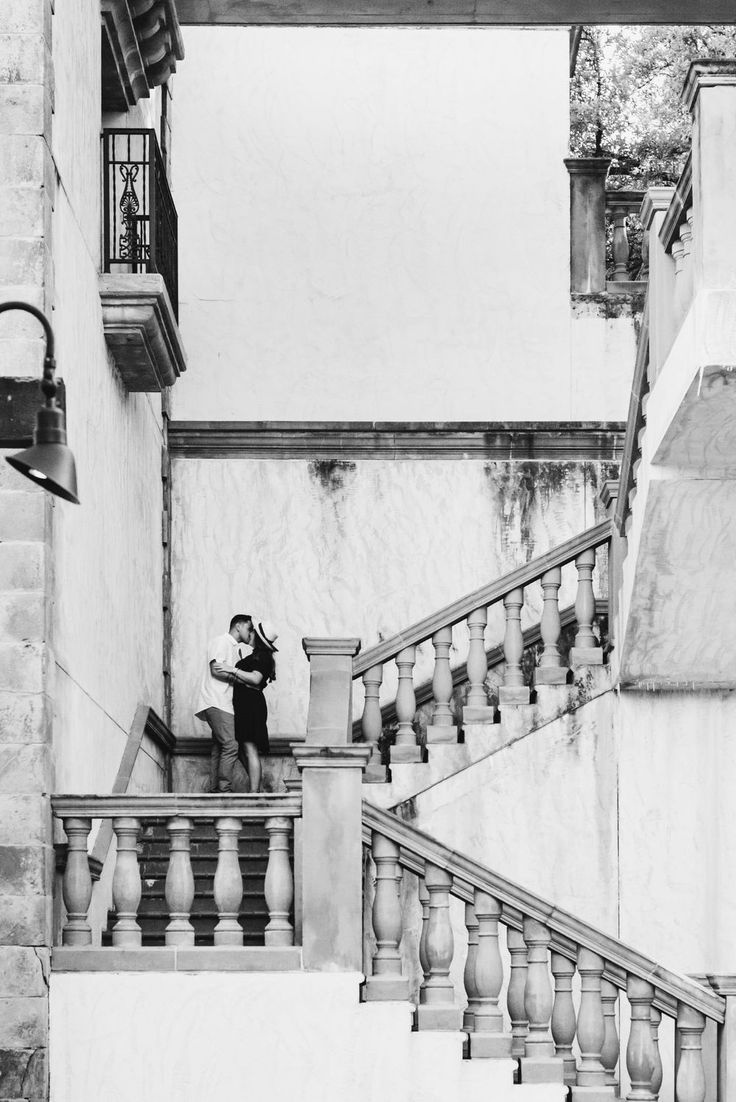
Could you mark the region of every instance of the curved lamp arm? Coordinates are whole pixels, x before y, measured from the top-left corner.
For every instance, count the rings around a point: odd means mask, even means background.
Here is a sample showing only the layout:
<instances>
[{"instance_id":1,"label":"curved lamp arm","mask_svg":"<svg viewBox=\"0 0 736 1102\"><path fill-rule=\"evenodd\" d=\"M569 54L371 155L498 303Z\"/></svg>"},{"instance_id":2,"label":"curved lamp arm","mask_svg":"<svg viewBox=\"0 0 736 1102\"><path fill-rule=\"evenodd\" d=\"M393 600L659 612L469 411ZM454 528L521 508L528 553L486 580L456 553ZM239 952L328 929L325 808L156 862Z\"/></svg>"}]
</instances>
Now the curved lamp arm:
<instances>
[{"instance_id":1,"label":"curved lamp arm","mask_svg":"<svg viewBox=\"0 0 736 1102\"><path fill-rule=\"evenodd\" d=\"M44 359L44 367L41 388L46 400L46 405L52 407L56 404L55 399L57 391L55 376L56 365L54 355L54 335L50 324L44 313L36 307L22 301L8 301L0 304L0 313L12 310L21 310L34 316L43 326L46 339L46 351Z\"/></svg>"}]
</instances>

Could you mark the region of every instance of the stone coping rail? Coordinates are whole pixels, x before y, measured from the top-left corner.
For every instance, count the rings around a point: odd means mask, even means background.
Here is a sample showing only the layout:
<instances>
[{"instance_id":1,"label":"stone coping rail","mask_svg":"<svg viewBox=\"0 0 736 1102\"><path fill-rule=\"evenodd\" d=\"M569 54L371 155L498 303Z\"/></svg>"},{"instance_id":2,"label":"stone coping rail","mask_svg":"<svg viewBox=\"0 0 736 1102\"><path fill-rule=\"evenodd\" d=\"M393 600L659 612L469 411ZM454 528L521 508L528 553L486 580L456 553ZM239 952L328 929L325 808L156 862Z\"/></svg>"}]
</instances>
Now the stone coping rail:
<instances>
[{"instance_id":1,"label":"stone coping rail","mask_svg":"<svg viewBox=\"0 0 736 1102\"><path fill-rule=\"evenodd\" d=\"M454 626L475 611L503 599L507 594L541 578L549 570L568 564L582 553L596 548L608 542L612 533L611 520L606 520L565 541L546 553L509 572L492 582L469 593L358 655L353 661L353 679L360 677L364 672L395 658L406 648L427 641L440 629Z\"/></svg>"},{"instance_id":2,"label":"stone coping rail","mask_svg":"<svg viewBox=\"0 0 736 1102\"><path fill-rule=\"evenodd\" d=\"M50 800L54 814L61 818L114 818L122 816L133 816L144 819L182 816L197 819L210 819L214 817L229 817L259 819L271 817L299 817L301 813L301 794L288 792L272 794L223 793L219 794L169 793L137 795L53 795Z\"/></svg>"},{"instance_id":3,"label":"stone coping rail","mask_svg":"<svg viewBox=\"0 0 736 1102\"><path fill-rule=\"evenodd\" d=\"M522 930L525 920L535 920L551 933L551 949L573 962L581 949L590 951L604 960L603 977L618 988L627 989L627 978L632 976L654 987L654 1004L670 1016L677 1016L677 1004L683 1004L719 1024L725 1021L725 999L685 976L669 970L622 942L442 843L363 800L363 840L369 847L375 834L398 846L398 865L424 877L428 865L441 870L451 878L450 893L471 904L476 890L486 893L501 904L500 922L513 929Z\"/></svg>"},{"instance_id":4,"label":"stone coping rail","mask_svg":"<svg viewBox=\"0 0 736 1102\"><path fill-rule=\"evenodd\" d=\"M691 152L688 156L677 184L670 205L659 232L659 238L664 246L666 252L671 252L672 246L677 239L680 226L685 219L688 209L692 206L693 198L693 189L692 172L693 164Z\"/></svg>"},{"instance_id":5,"label":"stone coping rail","mask_svg":"<svg viewBox=\"0 0 736 1102\"><path fill-rule=\"evenodd\" d=\"M625 440L619 475L619 489L614 518L615 527L620 535L624 535L627 521L631 511L632 493L635 487L635 466L641 455L640 435L645 425L645 399L649 392L649 374L648 370L650 350L649 295L647 293L637 348L637 354L631 388Z\"/></svg>"}]
</instances>

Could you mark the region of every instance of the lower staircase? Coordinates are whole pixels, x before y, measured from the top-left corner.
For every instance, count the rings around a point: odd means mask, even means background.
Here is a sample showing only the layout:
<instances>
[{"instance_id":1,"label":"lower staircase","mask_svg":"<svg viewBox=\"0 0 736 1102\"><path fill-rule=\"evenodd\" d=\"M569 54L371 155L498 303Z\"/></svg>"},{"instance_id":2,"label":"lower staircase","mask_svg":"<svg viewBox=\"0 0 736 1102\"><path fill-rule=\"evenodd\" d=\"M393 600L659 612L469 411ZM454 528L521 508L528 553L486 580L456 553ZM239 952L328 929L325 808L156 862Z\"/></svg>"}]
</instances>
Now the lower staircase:
<instances>
[{"instance_id":1,"label":"lower staircase","mask_svg":"<svg viewBox=\"0 0 736 1102\"><path fill-rule=\"evenodd\" d=\"M148 821L141 830L138 854L142 891L137 920L142 930L142 946L164 946L165 930L170 918L165 895L166 878L169 867L170 842L165 820ZM245 820L238 836L237 859L243 886L243 894L237 920L243 931L243 944L264 945L264 933L269 917L264 894L268 855L268 837L263 821ZM195 820L189 840L189 851L194 887L194 897L189 917L194 930L194 945L214 946L214 930L219 918L214 896L214 883L218 860L218 837L213 821ZM107 928L102 934L102 945L112 945L112 930L116 917L112 909L108 914Z\"/></svg>"}]
</instances>

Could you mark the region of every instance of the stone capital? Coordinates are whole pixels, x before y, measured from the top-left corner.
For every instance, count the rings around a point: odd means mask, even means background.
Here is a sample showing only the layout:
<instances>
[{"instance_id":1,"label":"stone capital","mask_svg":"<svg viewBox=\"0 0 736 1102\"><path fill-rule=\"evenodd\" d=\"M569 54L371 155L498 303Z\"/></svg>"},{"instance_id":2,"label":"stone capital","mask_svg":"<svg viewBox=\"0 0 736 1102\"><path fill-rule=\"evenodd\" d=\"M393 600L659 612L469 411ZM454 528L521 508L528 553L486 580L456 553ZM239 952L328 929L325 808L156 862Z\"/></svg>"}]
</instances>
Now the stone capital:
<instances>
[{"instance_id":1,"label":"stone capital","mask_svg":"<svg viewBox=\"0 0 736 1102\"><path fill-rule=\"evenodd\" d=\"M710 987L720 995L724 997L736 997L736 974L708 974L705 978Z\"/></svg>"},{"instance_id":2,"label":"stone capital","mask_svg":"<svg viewBox=\"0 0 736 1102\"><path fill-rule=\"evenodd\" d=\"M616 504L619 492L619 480L608 479L604 481L598 495L598 499L607 511Z\"/></svg>"},{"instance_id":3,"label":"stone capital","mask_svg":"<svg viewBox=\"0 0 736 1102\"><path fill-rule=\"evenodd\" d=\"M692 62L686 76L681 95L681 100L690 112L693 112L700 92L703 88L732 86L736 88L736 59L712 59L696 60Z\"/></svg>"},{"instance_id":4,"label":"stone capital","mask_svg":"<svg viewBox=\"0 0 736 1102\"><path fill-rule=\"evenodd\" d=\"M676 189L672 186L649 187L645 194L640 211L640 219L645 230L651 229L652 223L656 214L660 212L666 212L670 205Z\"/></svg>"},{"instance_id":5,"label":"stone capital","mask_svg":"<svg viewBox=\"0 0 736 1102\"><path fill-rule=\"evenodd\" d=\"M300 772L306 768L353 769L358 768L364 770L371 756L371 746L362 744L349 745L306 745L299 743L291 745L293 756Z\"/></svg>"},{"instance_id":6,"label":"stone capital","mask_svg":"<svg viewBox=\"0 0 736 1102\"><path fill-rule=\"evenodd\" d=\"M593 157L589 158L577 158L571 157L564 159L564 163L570 175L575 176L581 175L588 176L599 176L606 177L612 160L608 158Z\"/></svg>"},{"instance_id":7,"label":"stone capital","mask_svg":"<svg viewBox=\"0 0 736 1102\"><path fill-rule=\"evenodd\" d=\"M355 637L343 638L332 638L308 637L302 639L302 646L307 656L318 655L340 655L355 657L360 650L361 640Z\"/></svg>"}]
</instances>

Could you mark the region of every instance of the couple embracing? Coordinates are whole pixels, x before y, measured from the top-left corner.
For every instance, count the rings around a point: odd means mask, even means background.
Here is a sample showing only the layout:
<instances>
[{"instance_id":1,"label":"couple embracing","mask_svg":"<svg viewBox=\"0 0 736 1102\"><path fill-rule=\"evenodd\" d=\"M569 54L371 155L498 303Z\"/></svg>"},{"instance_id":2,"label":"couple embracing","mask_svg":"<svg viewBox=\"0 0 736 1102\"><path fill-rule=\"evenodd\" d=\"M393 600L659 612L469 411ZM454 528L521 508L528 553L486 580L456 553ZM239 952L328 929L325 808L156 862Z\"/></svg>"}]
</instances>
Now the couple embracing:
<instances>
[{"instance_id":1,"label":"couple embracing","mask_svg":"<svg viewBox=\"0 0 736 1102\"><path fill-rule=\"evenodd\" d=\"M207 650L207 664L200 684L195 715L209 724L213 738L210 774L210 788L212 792L229 792L233 790L233 771L236 760L240 760L249 775L251 792L261 792L261 754L268 753L267 708L264 691L269 682L275 680L275 642L278 637L269 624L254 620L250 614L237 614L232 618L228 632L211 640ZM253 649L244 657L243 646Z\"/></svg>"}]
</instances>

